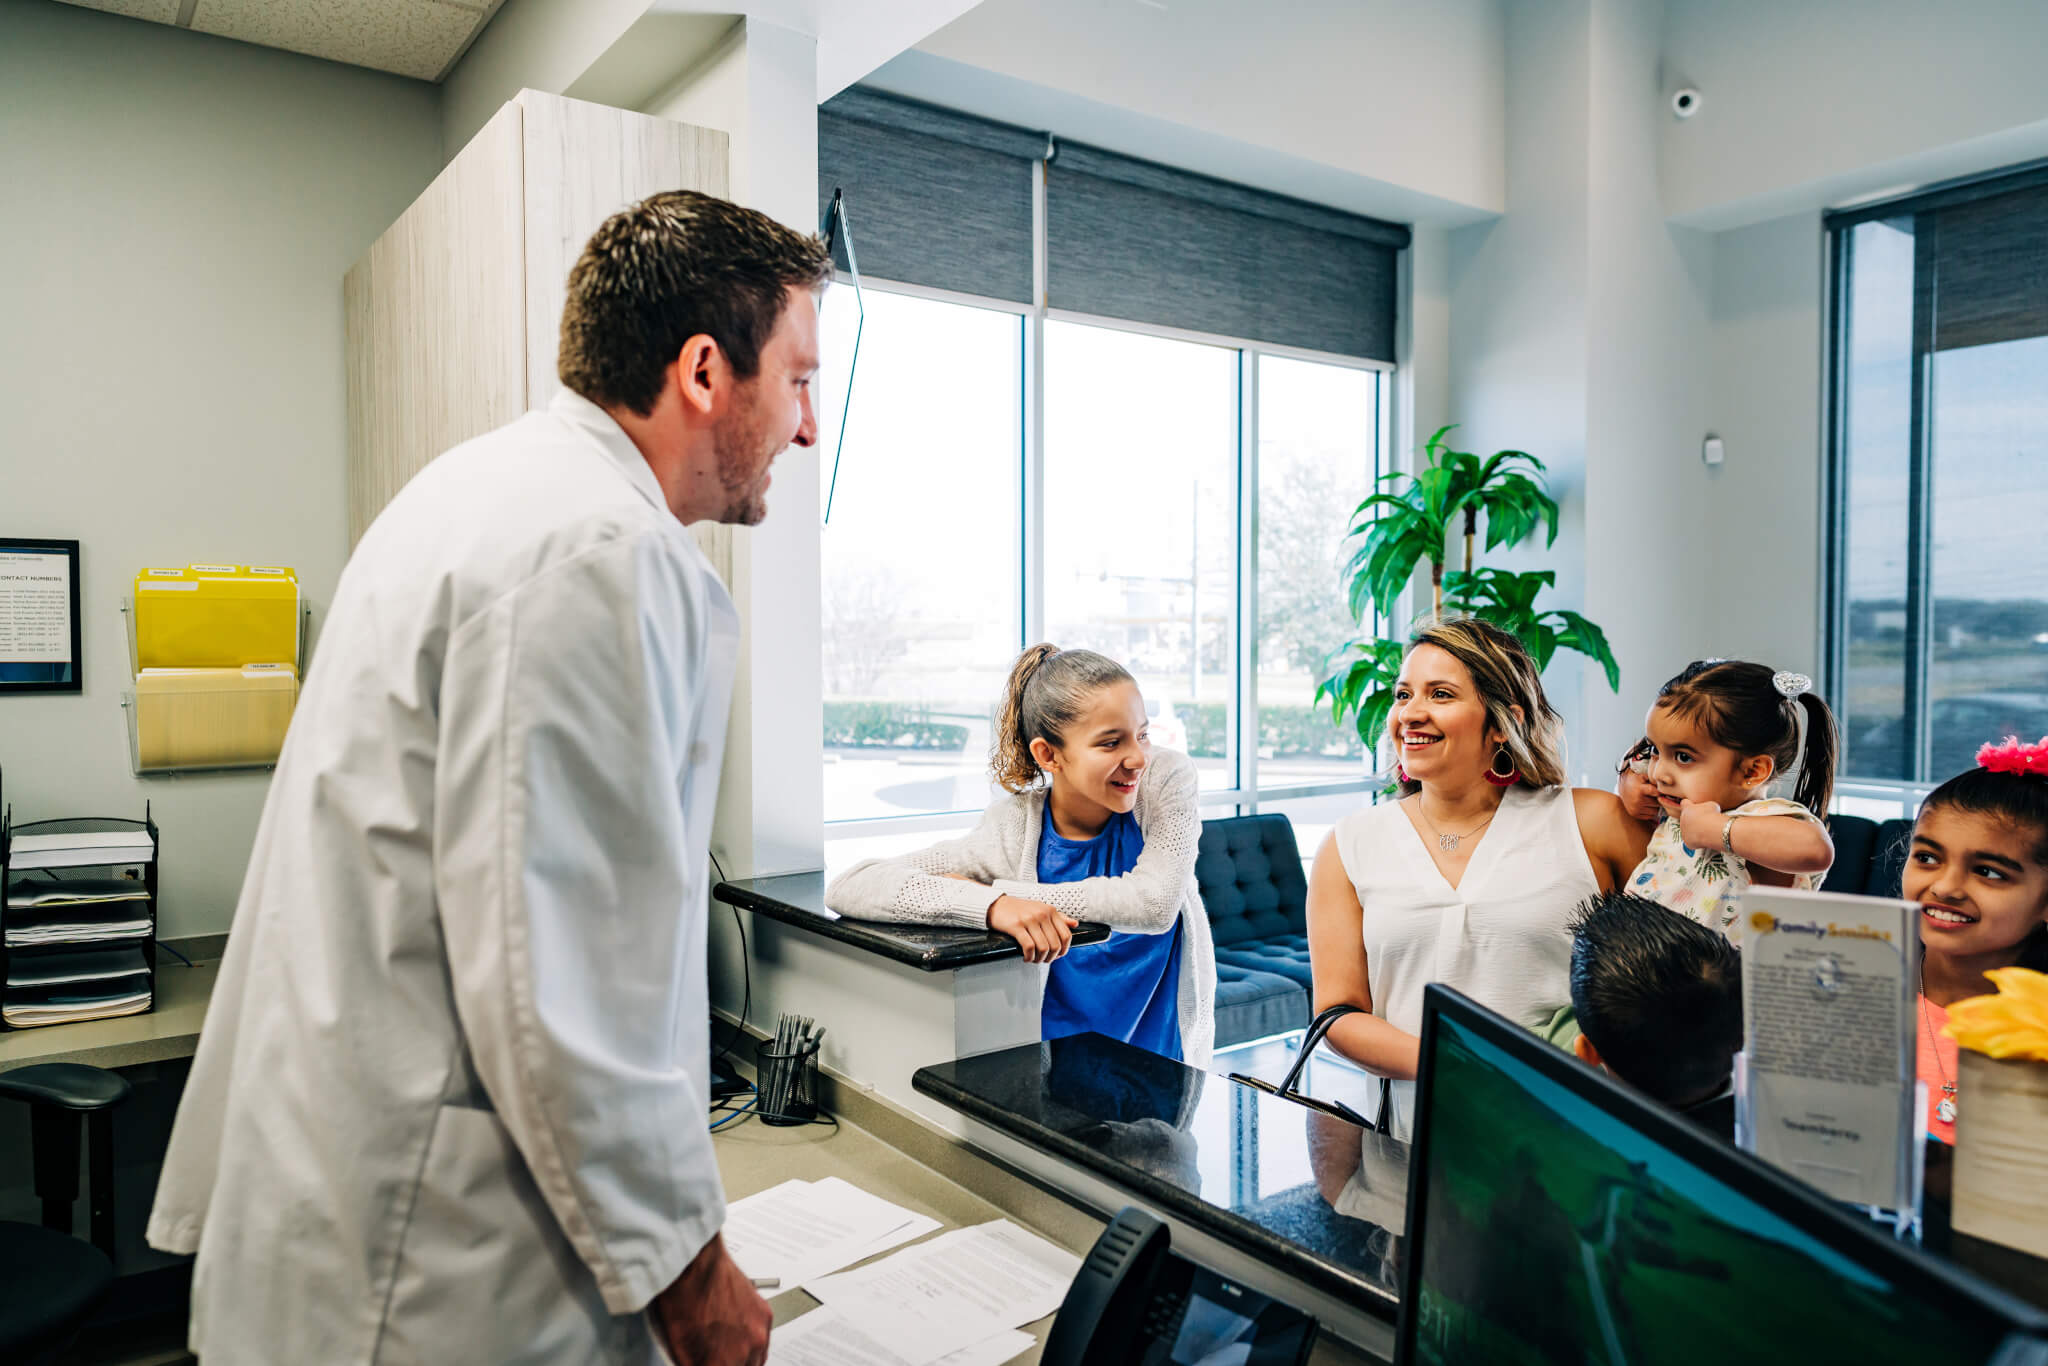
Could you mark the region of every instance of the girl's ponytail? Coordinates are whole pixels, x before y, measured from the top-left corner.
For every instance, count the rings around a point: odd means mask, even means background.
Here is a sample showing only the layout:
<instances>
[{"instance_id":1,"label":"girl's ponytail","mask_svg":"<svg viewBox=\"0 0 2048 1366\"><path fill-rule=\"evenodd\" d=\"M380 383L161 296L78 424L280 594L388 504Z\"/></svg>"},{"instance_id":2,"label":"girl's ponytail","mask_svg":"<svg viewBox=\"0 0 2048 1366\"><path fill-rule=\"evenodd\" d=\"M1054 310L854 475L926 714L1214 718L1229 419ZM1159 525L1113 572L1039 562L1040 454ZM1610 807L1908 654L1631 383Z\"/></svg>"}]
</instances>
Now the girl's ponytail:
<instances>
[{"instance_id":1,"label":"girl's ponytail","mask_svg":"<svg viewBox=\"0 0 2048 1366\"><path fill-rule=\"evenodd\" d=\"M1113 660L1089 650L1063 650L1043 642L1024 651L1013 666L994 719L990 758L990 777L1007 792L1022 793L1036 784L1042 772L1030 749L1034 740L1042 739L1058 747L1064 730L1079 718L1092 695L1104 687L1133 680L1127 669Z\"/></svg>"},{"instance_id":2,"label":"girl's ponytail","mask_svg":"<svg viewBox=\"0 0 2048 1366\"><path fill-rule=\"evenodd\" d=\"M1838 739L1831 711L1820 694L1810 691L1801 692L1792 703L1804 710L1804 741L1793 798L1824 822L1827 818L1837 757Z\"/></svg>"},{"instance_id":3,"label":"girl's ponytail","mask_svg":"<svg viewBox=\"0 0 2048 1366\"><path fill-rule=\"evenodd\" d=\"M1025 693L1032 679L1047 660L1059 653L1058 646L1042 642L1026 649L1014 663L995 714L990 757L990 772L995 783L1006 791L1018 793L1028 789L1037 779L1038 767L1030 752L1030 739L1024 716Z\"/></svg>"}]
</instances>

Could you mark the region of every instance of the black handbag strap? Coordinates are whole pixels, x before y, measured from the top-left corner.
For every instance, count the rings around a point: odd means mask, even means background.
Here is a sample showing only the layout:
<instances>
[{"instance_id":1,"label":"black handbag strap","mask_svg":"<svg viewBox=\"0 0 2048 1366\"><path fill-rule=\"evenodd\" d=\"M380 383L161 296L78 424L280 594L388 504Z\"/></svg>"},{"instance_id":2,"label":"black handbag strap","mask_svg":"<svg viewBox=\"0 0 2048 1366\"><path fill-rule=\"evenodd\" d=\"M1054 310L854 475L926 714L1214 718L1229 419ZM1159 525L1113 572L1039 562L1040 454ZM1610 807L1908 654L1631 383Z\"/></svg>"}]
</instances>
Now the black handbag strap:
<instances>
[{"instance_id":1,"label":"black handbag strap","mask_svg":"<svg viewBox=\"0 0 2048 1366\"><path fill-rule=\"evenodd\" d=\"M1330 1006L1316 1016L1308 1028L1296 1059L1278 1087L1278 1094L1291 1099L1305 1099L1298 1089L1298 1082L1314 1051L1337 1021L1348 1015L1371 1013L1356 1005L1341 1003ZM1382 1134L1390 1134L1391 1094L1391 1080L1381 1076L1377 1111L1372 1131Z\"/></svg>"}]
</instances>

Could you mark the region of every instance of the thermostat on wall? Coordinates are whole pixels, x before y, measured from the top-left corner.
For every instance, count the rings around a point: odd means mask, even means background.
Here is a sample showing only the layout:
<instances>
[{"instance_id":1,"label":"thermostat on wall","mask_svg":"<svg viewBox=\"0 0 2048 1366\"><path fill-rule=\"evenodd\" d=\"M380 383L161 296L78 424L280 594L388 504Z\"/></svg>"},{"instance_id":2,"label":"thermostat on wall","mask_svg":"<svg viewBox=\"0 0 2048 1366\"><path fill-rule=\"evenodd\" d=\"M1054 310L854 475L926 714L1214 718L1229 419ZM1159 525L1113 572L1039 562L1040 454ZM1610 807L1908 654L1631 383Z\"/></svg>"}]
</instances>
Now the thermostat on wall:
<instances>
[{"instance_id":1,"label":"thermostat on wall","mask_svg":"<svg viewBox=\"0 0 2048 1366\"><path fill-rule=\"evenodd\" d=\"M1709 435L1703 440L1702 457L1705 464L1711 467L1719 467L1724 461L1724 443L1718 436Z\"/></svg>"}]
</instances>

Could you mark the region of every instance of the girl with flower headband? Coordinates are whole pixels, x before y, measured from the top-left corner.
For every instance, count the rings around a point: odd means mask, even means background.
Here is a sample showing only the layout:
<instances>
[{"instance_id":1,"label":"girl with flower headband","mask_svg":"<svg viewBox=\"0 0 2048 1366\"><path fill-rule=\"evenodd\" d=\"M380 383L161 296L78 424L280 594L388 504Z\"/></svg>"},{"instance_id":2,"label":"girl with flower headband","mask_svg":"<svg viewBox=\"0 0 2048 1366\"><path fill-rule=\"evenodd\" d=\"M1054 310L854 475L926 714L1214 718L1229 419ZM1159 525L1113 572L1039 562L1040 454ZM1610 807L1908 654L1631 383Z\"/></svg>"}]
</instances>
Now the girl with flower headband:
<instances>
[{"instance_id":1,"label":"girl with flower headband","mask_svg":"<svg viewBox=\"0 0 2048 1366\"><path fill-rule=\"evenodd\" d=\"M1956 1043L1945 1035L1949 1009L1959 1001L1992 993L1991 972L2017 966L2048 972L2048 737L2028 746L2013 739L1980 749L1977 766L1944 782L1922 801L1902 875L1902 895L1921 906L1922 974L1919 1008L1919 1077L1928 1087L1930 1134L1952 1144L1958 1104Z\"/></svg>"},{"instance_id":2,"label":"girl with flower headband","mask_svg":"<svg viewBox=\"0 0 2048 1366\"><path fill-rule=\"evenodd\" d=\"M1740 894L1752 883L1809 890L1817 887L1834 859L1825 819L1837 753L1832 713L1806 677L1744 660L1696 660L1662 686L1648 716L1648 738L1625 769L1620 794L1626 807L1660 815L1646 855L1631 877L1628 889L1737 939ZM1792 799L1766 796L1768 786L1797 766Z\"/></svg>"}]
</instances>

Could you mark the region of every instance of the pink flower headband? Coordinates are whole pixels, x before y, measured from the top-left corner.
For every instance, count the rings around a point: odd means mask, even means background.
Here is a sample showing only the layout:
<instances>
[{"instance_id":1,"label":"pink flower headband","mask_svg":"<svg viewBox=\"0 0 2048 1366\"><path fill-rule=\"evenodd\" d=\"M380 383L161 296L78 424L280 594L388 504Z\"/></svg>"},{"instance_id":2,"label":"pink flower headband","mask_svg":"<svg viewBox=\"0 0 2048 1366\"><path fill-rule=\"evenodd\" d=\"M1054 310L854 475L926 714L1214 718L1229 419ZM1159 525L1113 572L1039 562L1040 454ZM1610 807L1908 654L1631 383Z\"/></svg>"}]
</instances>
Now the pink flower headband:
<instances>
[{"instance_id":1,"label":"pink flower headband","mask_svg":"<svg viewBox=\"0 0 2048 1366\"><path fill-rule=\"evenodd\" d=\"M1988 743L1981 747L1976 757L1978 767L1994 772L2048 777L2048 736L2034 744L2024 744L2015 737L2009 737L2002 743Z\"/></svg>"}]
</instances>

